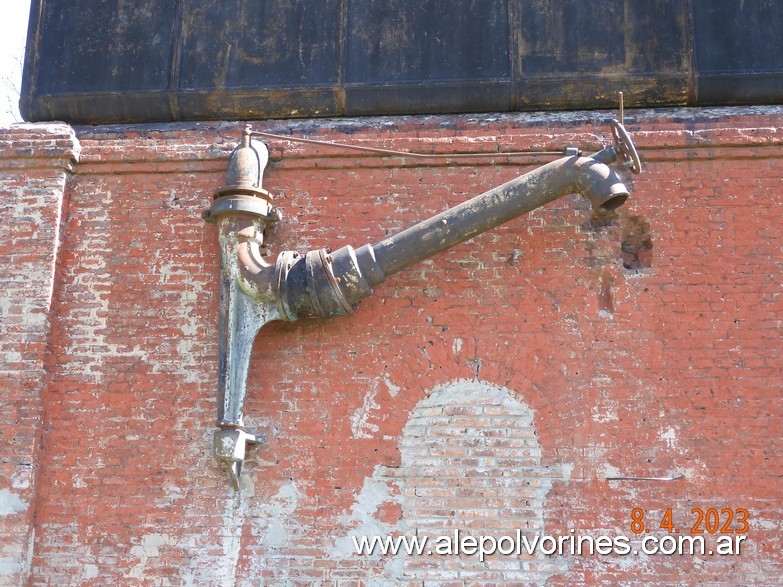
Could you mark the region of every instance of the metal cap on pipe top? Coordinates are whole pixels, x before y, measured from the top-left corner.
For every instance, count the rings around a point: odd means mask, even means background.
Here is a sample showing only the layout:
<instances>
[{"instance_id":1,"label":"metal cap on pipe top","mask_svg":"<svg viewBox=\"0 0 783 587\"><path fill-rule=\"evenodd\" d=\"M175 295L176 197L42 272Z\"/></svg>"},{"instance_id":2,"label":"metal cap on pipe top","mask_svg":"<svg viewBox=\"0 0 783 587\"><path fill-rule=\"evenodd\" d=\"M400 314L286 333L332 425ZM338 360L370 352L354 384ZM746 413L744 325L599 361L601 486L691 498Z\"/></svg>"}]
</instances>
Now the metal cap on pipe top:
<instances>
[{"instance_id":1,"label":"metal cap on pipe top","mask_svg":"<svg viewBox=\"0 0 783 587\"><path fill-rule=\"evenodd\" d=\"M228 195L242 194L260 197L271 202L273 197L270 193L262 188L263 174L268 162L269 154L266 145L262 142L254 144L251 137L252 133L249 126L244 129L240 143L234 150L230 156L226 176L226 185L218 189L214 192L216 198Z\"/></svg>"},{"instance_id":2,"label":"metal cap on pipe top","mask_svg":"<svg viewBox=\"0 0 783 587\"><path fill-rule=\"evenodd\" d=\"M268 149L263 142L256 143L252 142L252 131L248 125L243 132L240 144L231 153L226 174L226 184L214 192L214 202L211 209L205 215L205 220L212 223L218 215L229 213L245 213L260 216L273 222L279 219L279 213L272 205L273 195L262 187L263 175L269 159Z\"/></svg>"}]
</instances>

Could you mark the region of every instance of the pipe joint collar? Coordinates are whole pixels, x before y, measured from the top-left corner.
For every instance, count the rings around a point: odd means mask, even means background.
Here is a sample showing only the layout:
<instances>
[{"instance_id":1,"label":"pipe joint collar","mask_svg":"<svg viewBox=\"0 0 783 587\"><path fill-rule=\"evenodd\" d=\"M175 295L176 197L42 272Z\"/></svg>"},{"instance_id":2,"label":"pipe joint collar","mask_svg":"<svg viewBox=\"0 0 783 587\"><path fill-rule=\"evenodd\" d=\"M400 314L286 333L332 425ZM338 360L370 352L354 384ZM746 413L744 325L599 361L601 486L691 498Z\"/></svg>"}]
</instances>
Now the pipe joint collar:
<instances>
[{"instance_id":1,"label":"pipe joint collar","mask_svg":"<svg viewBox=\"0 0 783 587\"><path fill-rule=\"evenodd\" d=\"M342 289L342 280L336 276L333 270L333 260L326 248L307 252L305 259L305 265L307 289L315 314L321 317L333 317L352 314L355 308Z\"/></svg>"}]
</instances>

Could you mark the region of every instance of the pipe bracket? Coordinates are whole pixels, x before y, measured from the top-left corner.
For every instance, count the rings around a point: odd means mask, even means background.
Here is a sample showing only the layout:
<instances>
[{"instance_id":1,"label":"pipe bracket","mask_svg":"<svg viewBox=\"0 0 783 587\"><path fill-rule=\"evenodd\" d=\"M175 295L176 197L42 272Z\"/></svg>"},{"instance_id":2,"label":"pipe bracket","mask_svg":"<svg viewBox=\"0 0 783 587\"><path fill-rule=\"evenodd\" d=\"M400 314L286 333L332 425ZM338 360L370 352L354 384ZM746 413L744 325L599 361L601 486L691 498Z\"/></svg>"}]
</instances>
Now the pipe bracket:
<instances>
[{"instance_id":1,"label":"pipe bracket","mask_svg":"<svg viewBox=\"0 0 783 587\"><path fill-rule=\"evenodd\" d=\"M258 435L249 433L241 429L231 428L215 430L213 441L213 450L215 458L224 465L231 481L233 488L238 491L240 490L239 481L244 461L247 445L264 442L264 439Z\"/></svg>"}]
</instances>

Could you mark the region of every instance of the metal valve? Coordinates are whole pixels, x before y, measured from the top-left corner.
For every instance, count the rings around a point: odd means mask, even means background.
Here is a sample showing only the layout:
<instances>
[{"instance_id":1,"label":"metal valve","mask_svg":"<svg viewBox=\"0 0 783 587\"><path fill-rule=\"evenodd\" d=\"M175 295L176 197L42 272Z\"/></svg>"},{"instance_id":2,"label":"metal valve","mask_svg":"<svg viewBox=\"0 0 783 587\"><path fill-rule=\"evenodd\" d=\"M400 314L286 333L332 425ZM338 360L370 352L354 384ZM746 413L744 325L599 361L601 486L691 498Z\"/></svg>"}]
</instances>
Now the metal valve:
<instances>
[{"instance_id":1,"label":"metal valve","mask_svg":"<svg viewBox=\"0 0 783 587\"><path fill-rule=\"evenodd\" d=\"M615 145L619 155L623 161L623 165L629 169L632 173L637 174L641 173L642 169L642 165L637 151L628 133L622 124L616 120L612 120L610 124L611 130Z\"/></svg>"}]
</instances>

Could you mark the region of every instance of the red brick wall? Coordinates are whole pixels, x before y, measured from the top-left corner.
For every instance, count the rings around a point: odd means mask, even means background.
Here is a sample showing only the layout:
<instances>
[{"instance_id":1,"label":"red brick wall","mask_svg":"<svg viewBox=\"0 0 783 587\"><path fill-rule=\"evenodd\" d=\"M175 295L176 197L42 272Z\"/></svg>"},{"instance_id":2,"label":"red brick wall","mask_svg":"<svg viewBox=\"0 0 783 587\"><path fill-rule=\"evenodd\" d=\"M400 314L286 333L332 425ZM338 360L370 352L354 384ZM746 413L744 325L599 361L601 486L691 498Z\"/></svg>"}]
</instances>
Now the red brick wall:
<instances>
[{"instance_id":1,"label":"red brick wall","mask_svg":"<svg viewBox=\"0 0 783 587\"><path fill-rule=\"evenodd\" d=\"M78 157L78 145L69 127L52 125L17 127L3 130L0 136L0 395L0 524L0 584L15 585L21 583L28 574L32 556L33 518L36 507L36 472L39 459L42 413L41 395L47 380L46 356L52 318L51 314L64 199L64 190L69 171Z\"/></svg>"},{"instance_id":2,"label":"red brick wall","mask_svg":"<svg viewBox=\"0 0 783 587\"><path fill-rule=\"evenodd\" d=\"M67 142L68 127L30 125L6 132L2 170L3 266L3 384L10 390L0 448L0 519L7 584L17 584L28 571L31 585L220 585L354 583L376 577L392 583L544 582L561 586L579 583L776 583L783 570L781 554L783 252L783 131L780 108L635 112L626 120L646 163L645 173L634 178L630 202L611 218L595 219L577 195L565 198L390 278L351 318L269 324L256 341L249 377L245 425L268 440L250 449L238 496L211 455L217 371L218 250L216 229L200 219L223 175L242 125L218 124L77 128L78 145ZM285 218L268 238L270 252L372 242L522 173L542 161L471 160L424 162L269 142L272 160L263 185L275 194ZM474 556L369 557L351 554L350 535L472 533L629 534L633 508L642 508L655 536L666 508L685 535L696 520L692 508L747 508L750 527L740 556L496 556L482 562ZM592 150L609 140L606 113L428 117L255 123L255 129L402 149L468 152L577 146ZM678 481L607 481L607 477L679 477ZM81 148L76 174L66 176L63 163ZM56 230L63 193L68 197L61 236ZM24 563L31 527L35 537L31 564ZM27 154L34 170L6 164Z\"/></svg>"}]
</instances>

